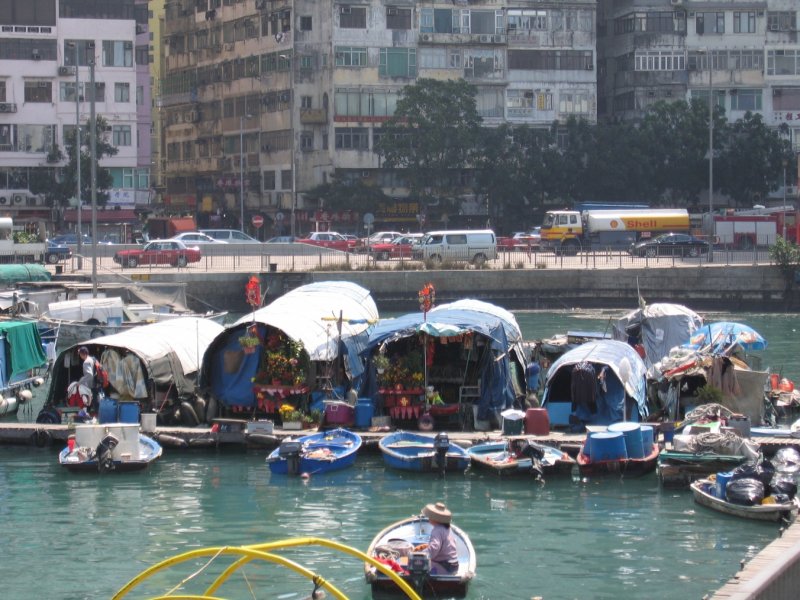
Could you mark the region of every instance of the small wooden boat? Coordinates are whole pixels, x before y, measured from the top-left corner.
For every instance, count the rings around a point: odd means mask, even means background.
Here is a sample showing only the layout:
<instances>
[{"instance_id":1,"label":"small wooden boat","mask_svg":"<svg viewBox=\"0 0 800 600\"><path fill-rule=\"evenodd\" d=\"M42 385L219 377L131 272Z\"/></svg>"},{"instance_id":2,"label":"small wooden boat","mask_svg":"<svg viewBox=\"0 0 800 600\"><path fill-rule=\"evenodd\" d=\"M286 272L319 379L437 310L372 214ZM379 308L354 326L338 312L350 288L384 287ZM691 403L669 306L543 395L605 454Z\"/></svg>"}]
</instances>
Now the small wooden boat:
<instances>
[{"instance_id":1,"label":"small wooden boat","mask_svg":"<svg viewBox=\"0 0 800 600\"><path fill-rule=\"evenodd\" d=\"M584 453L584 446L578 455L577 460L580 476L595 476L611 474L636 477L646 474L655 470L659 453L659 446L654 443L643 458L630 458L603 460L594 461Z\"/></svg>"},{"instance_id":2,"label":"small wooden boat","mask_svg":"<svg viewBox=\"0 0 800 600\"><path fill-rule=\"evenodd\" d=\"M511 476L569 474L577 463L573 458L559 449L522 438L512 438L507 441L501 440L480 444L467 449L474 467L489 471L501 476Z\"/></svg>"},{"instance_id":3,"label":"small wooden boat","mask_svg":"<svg viewBox=\"0 0 800 600\"><path fill-rule=\"evenodd\" d=\"M664 449L659 454L656 471L660 482L664 485L670 485L685 486L698 479L704 478L714 473L731 471L746 461L747 457L740 455L727 455L712 453L695 453Z\"/></svg>"},{"instance_id":4,"label":"small wooden boat","mask_svg":"<svg viewBox=\"0 0 800 600\"><path fill-rule=\"evenodd\" d=\"M428 542L432 526L427 517L420 515L396 522L378 533L371 543L366 554L388 564L423 597L439 598L444 597L464 597L476 571L476 554L471 542L466 533L454 525L450 526L457 545L459 569L454 573L450 574L431 573L424 570L416 573L413 549L417 545ZM378 571L374 566L367 564L365 568L365 579L372 587L373 597L380 597L381 593L398 592L398 586L386 575Z\"/></svg>"},{"instance_id":5,"label":"small wooden boat","mask_svg":"<svg viewBox=\"0 0 800 600\"><path fill-rule=\"evenodd\" d=\"M715 496L716 482L709 479L700 479L690 484L695 502L722 513L746 519L769 521L789 520L795 517L800 506L796 497L788 502L777 504L761 504L750 506L732 503Z\"/></svg>"},{"instance_id":6,"label":"small wooden boat","mask_svg":"<svg viewBox=\"0 0 800 600\"><path fill-rule=\"evenodd\" d=\"M266 460L272 473L293 475L300 474L316 474L343 469L351 466L355 461L357 452L363 443L359 435L346 429L339 428L315 433L294 439L286 439L280 445L269 454Z\"/></svg>"},{"instance_id":7,"label":"small wooden boat","mask_svg":"<svg viewBox=\"0 0 800 600\"><path fill-rule=\"evenodd\" d=\"M435 436L402 431L398 431L382 438L378 444L387 466L402 470L421 472L463 472L470 466L470 456L464 448L450 441L446 433L440 433Z\"/></svg>"},{"instance_id":8,"label":"small wooden boat","mask_svg":"<svg viewBox=\"0 0 800 600\"><path fill-rule=\"evenodd\" d=\"M59 463L71 472L127 472L145 469L162 455L162 448L154 439L139 433L139 424L117 423L109 424L89 424L76 426L75 438L70 438L67 446L59 454Z\"/></svg>"}]
</instances>

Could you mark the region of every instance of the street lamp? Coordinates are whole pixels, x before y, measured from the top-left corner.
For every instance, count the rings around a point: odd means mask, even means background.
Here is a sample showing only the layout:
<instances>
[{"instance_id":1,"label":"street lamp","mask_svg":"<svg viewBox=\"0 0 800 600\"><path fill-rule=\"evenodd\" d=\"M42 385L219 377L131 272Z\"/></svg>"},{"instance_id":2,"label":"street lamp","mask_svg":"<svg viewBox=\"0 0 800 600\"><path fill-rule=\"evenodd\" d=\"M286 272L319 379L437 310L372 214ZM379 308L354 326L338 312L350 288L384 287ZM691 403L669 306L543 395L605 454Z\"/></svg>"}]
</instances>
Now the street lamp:
<instances>
[{"instance_id":1,"label":"street lamp","mask_svg":"<svg viewBox=\"0 0 800 600\"><path fill-rule=\"evenodd\" d=\"M291 159L290 164L292 176L291 187L291 212L290 216L291 238L293 242L296 234L296 217L295 213L296 205L296 179L295 156L295 142L294 119L294 98L293 55L281 54L278 57L289 62L289 68L290 114L291 150Z\"/></svg>"},{"instance_id":2,"label":"street lamp","mask_svg":"<svg viewBox=\"0 0 800 600\"><path fill-rule=\"evenodd\" d=\"M254 116L250 114L243 115L240 115L240 188L240 227L243 232L245 228L244 221L244 206L245 202L244 197L244 159L243 136L244 119L250 119Z\"/></svg>"},{"instance_id":3,"label":"street lamp","mask_svg":"<svg viewBox=\"0 0 800 600\"><path fill-rule=\"evenodd\" d=\"M782 162L783 170L783 216L782 221L783 225L782 230L782 236L785 241L786 237L786 175L788 160L785 156Z\"/></svg>"},{"instance_id":4,"label":"street lamp","mask_svg":"<svg viewBox=\"0 0 800 600\"><path fill-rule=\"evenodd\" d=\"M95 68L96 64L95 43L91 41L86 44L89 52L90 88L90 152L91 202L92 259L92 290L93 298L97 298L97 173L97 133Z\"/></svg>"},{"instance_id":5,"label":"street lamp","mask_svg":"<svg viewBox=\"0 0 800 600\"><path fill-rule=\"evenodd\" d=\"M713 235L714 231L713 210L713 130L714 126L713 119L713 81L712 60L711 49L708 47L706 52L707 58L707 64L709 72L709 86L708 90L709 96L708 102L709 114L709 216L711 224L711 234Z\"/></svg>"},{"instance_id":6,"label":"street lamp","mask_svg":"<svg viewBox=\"0 0 800 600\"><path fill-rule=\"evenodd\" d=\"M76 177L77 183L76 188L77 210L77 251L78 259L77 266L79 271L83 268L82 253L82 209L81 186L81 136L79 78L79 44L76 42L68 42L67 47L74 48L75 54L75 92L76 114L76 135L75 139L76 153Z\"/></svg>"}]
</instances>

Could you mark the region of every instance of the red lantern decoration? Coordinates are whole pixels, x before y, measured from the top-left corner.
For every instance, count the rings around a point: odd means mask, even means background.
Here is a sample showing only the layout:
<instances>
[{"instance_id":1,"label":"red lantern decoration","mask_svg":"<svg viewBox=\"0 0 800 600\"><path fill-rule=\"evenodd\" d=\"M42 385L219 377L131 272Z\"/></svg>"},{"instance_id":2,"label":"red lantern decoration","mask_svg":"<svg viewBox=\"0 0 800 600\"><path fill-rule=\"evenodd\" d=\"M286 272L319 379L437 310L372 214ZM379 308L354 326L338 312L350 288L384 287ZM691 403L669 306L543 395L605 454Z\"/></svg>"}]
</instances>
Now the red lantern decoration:
<instances>
[{"instance_id":1,"label":"red lantern decoration","mask_svg":"<svg viewBox=\"0 0 800 600\"><path fill-rule=\"evenodd\" d=\"M258 277L252 275L245 287L246 301L254 310L260 306L261 302L261 296L260 283Z\"/></svg>"},{"instance_id":2,"label":"red lantern decoration","mask_svg":"<svg viewBox=\"0 0 800 600\"><path fill-rule=\"evenodd\" d=\"M419 291L418 296L421 311L426 315L435 305L435 289L432 283L428 283Z\"/></svg>"}]
</instances>

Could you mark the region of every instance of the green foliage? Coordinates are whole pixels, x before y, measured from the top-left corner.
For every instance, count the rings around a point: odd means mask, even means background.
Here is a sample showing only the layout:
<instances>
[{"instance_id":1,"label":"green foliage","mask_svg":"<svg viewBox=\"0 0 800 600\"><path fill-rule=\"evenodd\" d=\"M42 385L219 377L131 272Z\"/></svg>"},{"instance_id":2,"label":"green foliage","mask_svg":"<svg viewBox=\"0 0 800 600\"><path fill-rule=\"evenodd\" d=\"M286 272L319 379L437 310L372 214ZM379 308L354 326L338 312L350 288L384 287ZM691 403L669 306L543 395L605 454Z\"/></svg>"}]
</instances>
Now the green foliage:
<instances>
[{"instance_id":1,"label":"green foliage","mask_svg":"<svg viewBox=\"0 0 800 600\"><path fill-rule=\"evenodd\" d=\"M322 184L304 194L307 199L317 202L321 206L333 211L346 210L353 210L360 213L373 212L383 203L388 203L391 199L385 195L379 186L365 184L361 178L349 180L340 180L336 178L333 182Z\"/></svg>"},{"instance_id":2,"label":"green foliage","mask_svg":"<svg viewBox=\"0 0 800 600\"><path fill-rule=\"evenodd\" d=\"M795 275L800 266L800 247L794 243L779 236L774 244L769 249L769 253L771 260L775 262L781 273L784 279L786 290L791 289L794 283Z\"/></svg>"},{"instance_id":3,"label":"green foliage","mask_svg":"<svg viewBox=\"0 0 800 600\"><path fill-rule=\"evenodd\" d=\"M724 398L723 392L718 388L708 384L697 389L696 394L697 400L699 404L712 404L710 403L718 404L722 402Z\"/></svg>"},{"instance_id":4,"label":"green foliage","mask_svg":"<svg viewBox=\"0 0 800 600\"><path fill-rule=\"evenodd\" d=\"M13 239L14 243L19 243L23 244L32 243L36 243L41 241L38 234L24 231L15 231L13 234Z\"/></svg>"}]
</instances>

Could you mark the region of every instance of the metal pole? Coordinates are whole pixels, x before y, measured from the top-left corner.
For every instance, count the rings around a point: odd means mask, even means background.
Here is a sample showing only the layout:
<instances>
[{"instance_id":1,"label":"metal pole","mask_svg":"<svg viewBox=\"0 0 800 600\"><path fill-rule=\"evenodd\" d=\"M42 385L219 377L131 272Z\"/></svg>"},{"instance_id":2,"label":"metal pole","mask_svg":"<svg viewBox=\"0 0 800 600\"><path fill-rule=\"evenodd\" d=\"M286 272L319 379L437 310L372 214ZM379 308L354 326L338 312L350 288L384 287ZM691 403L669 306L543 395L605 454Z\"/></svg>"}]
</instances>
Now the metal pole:
<instances>
[{"instance_id":1,"label":"metal pole","mask_svg":"<svg viewBox=\"0 0 800 600\"><path fill-rule=\"evenodd\" d=\"M709 99L708 103L709 111L709 213L711 221L711 231L712 237L714 232L713 209L713 130L714 126L713 119L713 82L712 59L711 50L708 48L707 55L709 74Z\"/></svg>"},{"instance_id":2,"label":"metal pole","mask_svg":"<svg viewBox=\"0 0 800 600\"><path fill-rule=\"evenodd\" d=\"M81 182L81 145L82 137L81 132L80 109L80 96L79 92L80 88L79 75L79 44L77 40L74 42L75 54L75 91L76 113L76 135L75 139L76 149L76 177L77 183L76 188L77 210L77 255L78 253L77 266L78 270L83 269L82 226L82 205Z\"/></svg>"},{"instance_id":3,"label":"metal pole","mask_svg":"<svg viewBox=\"0 0 800 600\"><path fill-rule=\"evenodd\" d=\"M243 141L243 129L244 115L240 115L240 228L244 233L244 179L243 181L244 173L244 169L243 164L244 160Z\"/></svg>"},{"instance_id":4,"label":"metal pole","mask_svg":"<svg viewBox=\"0 0 800 600\"><path fill-rule=\"evenodd\" d=\"M787 159L783 159L783 216L782 221L783 225L782 230L782 236L785 241L786 239L786 177L787 163Z\"/></svg>"},{"instance_id":5,"label":"metal pole","mask_svg":"<svg viewBox=\"0 0 800 600\"><path fill-rule=\"evenodd\" d=\"M292 188L291 193L291 236L293 242L296 234L296 202L297 198L296 191L296 168L295 141L296 133L294 129L294 79L293 74L294 66L294 52L291 53L290 60L290 127L292 139L291 142L291 164L292 180L291 184Z\"/></svg>"},{"instance_id":6,"label":"metal pole","mask_svg":"<svg viewBox=\"0 0 800 600\"><path fill-rule=\"evenodd\" d=\"M89 61L90 73L90 126L91 194L91 220L92 242L92 290L93 298L97 298L97 139L96 102L95 75L95 54L94 43L90 43L89 47L91 54Z\"/></svg>"}]
</instances>

